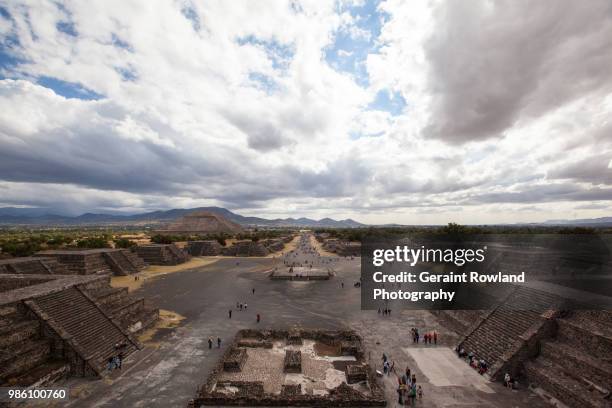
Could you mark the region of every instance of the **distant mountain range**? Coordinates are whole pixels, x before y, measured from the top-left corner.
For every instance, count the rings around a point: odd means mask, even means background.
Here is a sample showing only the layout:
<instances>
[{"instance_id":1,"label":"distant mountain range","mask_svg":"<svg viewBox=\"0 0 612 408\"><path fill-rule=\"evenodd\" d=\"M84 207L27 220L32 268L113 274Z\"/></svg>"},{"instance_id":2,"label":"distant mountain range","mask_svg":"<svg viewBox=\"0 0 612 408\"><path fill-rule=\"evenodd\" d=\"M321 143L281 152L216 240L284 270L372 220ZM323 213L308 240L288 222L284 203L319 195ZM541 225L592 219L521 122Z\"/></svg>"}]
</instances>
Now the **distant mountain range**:
<instances>
[{"instance_id":1,"label":"distant mountain range","mask_svg":"<svg viewBox=\"0 0 612 408\"><path fill-rule=\"evenodd\" d=\"M566 226L566 225L577 226L612 226L612 217L603 217L599 218L587 219L563 220L549 220L543 223L547 225L557 225L557 226L561 225Z\"/></svg>"},{"instance_id":2,"label":"distant mountain range","mask_svg":"<svg viewBox=\"0 0 612 408\"><path fill-rule=\"evenodd\" d=\"M129 225L139 224L143 225L167 223L193 211L211 211L243 226L286 227L352 228L367 226L351 219L339 220L325 218L318 220L307 218L263 219L265 218L243 216L220 207L203 207L187 209L174 209L163 211L158 211L129 215L87 213L77 216L72 216L53 214L50 209L32 208L2 207L0 211L0 225L38 225L43 226L58 225Z\"/></svg>"}]
</instances>

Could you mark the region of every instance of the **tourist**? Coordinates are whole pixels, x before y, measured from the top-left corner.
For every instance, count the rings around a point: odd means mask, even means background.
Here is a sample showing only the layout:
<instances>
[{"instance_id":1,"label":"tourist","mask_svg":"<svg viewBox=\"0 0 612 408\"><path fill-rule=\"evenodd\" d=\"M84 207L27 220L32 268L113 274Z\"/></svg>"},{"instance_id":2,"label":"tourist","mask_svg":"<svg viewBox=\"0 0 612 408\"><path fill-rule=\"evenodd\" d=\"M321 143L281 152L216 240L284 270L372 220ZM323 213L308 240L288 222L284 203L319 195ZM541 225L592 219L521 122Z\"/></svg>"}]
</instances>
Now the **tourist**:
<instances>
[{"instance_id":1,"label":"tourist","mask_svg":"<svg viewBox=\"0 0 612 408\"><path fill-rule=\"evenodd\" d=\"M260 314L258 313L256 317L256 320L258 324L260 321Z\"/></svg>"},{"instance_id":2,"label":"tourist","mask_svg":"<svg viewBox=\"0 0 612 408\"><path fill-rule=\"evenodd\" d=\"M117 366L121 371L123 358L124 357L123 352L120 352L117 357Z\"/></svg>"},{"instance_id":3,"label":"tourist","mask_svg":"<svg viewBox=\"0 0 612 408\"><path fill-rule=\"evenodd\" d=\"M208 338L208 343L209 349L213 349L212 348L213 341L211 337Z\"/></svg>"},{"instance_id":4,"label":"tourist","mask_svg":"<svg viewBox=\"0 0 612 408\"><path fill-rule=\"evenodd\" d=\"M222 342L220 337L217 338L217 343L219 349L221 346L221 342Z\"/></svg>"},{"instance_id":5,"label":"tourist","mask_svg":"<svg viewBox=\"0 0 612 408\"><path fill-rule=\"evenodd\" d=\"M247 309L247 305L245 302L244 307L245 311Z\"/></svg>"},{"instance_id":6,"label":"tourist","mask_svg":"<svg viewBox=\"0 0 612 408\"><path fill-rule=\"evenodd\" d=\"M504 376L504 386L506 386L508 388L512 389L512 379L509 373L507 371Z\"/></svg>"},{"instance_id":7,"label":"tourist","mask_svg":"<svg viewBox=\"0 0 612 408\"><path fill-rule=\"evenodd\" d=\"M411 406L415 406L416 397L417 387L416 389L416 384L414 381L411 385L410 390L408 395L410 399L411 403Z\"/></svg>"},{"instance_id":8,"label":"tourist","mask_svg":"<svg viewBox=\"0 0 612 408\"><path fill-rule=\"evenodd\" d=\"M230 320L232 316L232 311L231 308L228 312L229 318Z\"/></svg>"},{"instance_id":9,"label":"tourist","mask_svg":"<svg viewBox=\"0 0 612 408\"><path fill-rule=\"evenodd\" d=\"M418 387L418 392L417 390L419 400L422 399L423 395L423 390L420 384Z\"/></svg>"},{"instance_id":10,"label":"tourist","mask_svg":"<svg viewBox=\"0 0 612 408\"><path fill-rule=\"evenodd\" d=\"M437 344L437 340L438 336L437 337L437 333L434 329L433 334L433 338L434 344Z\"/></svg>"},{"instance_id":11,"label":"tourist","mask_svg":"<svg viewBox=\"0 0 612 408\"><path fill-rule=\"evenodd\" d=\"M401 378L398 378L398 382L399 382L397 390L398 394L398 404L400 405L404 405L404 394L406 386L406 385L402 380Z\"/></svg>"},{"instance_id":12,"label":"tourist","mask_svg":"<svg viewBox=\"0 0 612 408\"><path fill-rule=\"evenodd\" d=\"M240 310L243 310L243 305L244 304L240 303Z\"/></svg>"},{"instance_id":13,"label":"tourist","mask_svg":"<svg viewBox=\"0 0 612 408\"><path fill-rule=\"evenodd\" d=\"M107 368L109 372L113 370L114 368L114 357L109 357L107 361Z\"/></svg>"},{"instance_id":14,"label":"tourist","mask_svg":"<svg viewBox=\"0 0 612 408\"><path fill-rule=\"evenodd\" d=\"M252 288L252 294L255 294L255 288Z\"/></svg>"},{"instance_id":15,"label":"tourist","mask_svg":"<svg viewBox=\"0 0 612 408\"><path fill-rule=\"evenodd\" d=\"M478 369L479 374L483 375L487 371L488 367L487 364L484 359L479 360Z\"/></svg>"}]
</instances>

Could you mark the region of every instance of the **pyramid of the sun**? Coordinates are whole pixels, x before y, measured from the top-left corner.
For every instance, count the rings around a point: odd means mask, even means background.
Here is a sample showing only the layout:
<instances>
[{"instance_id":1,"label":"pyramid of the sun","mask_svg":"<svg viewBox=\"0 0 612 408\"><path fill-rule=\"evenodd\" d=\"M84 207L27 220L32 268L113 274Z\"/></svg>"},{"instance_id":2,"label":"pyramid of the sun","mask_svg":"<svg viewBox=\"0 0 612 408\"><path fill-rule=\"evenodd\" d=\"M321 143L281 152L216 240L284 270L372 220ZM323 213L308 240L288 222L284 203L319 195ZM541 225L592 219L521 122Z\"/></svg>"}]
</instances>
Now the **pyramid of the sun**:
<instances>
[{"instance_id":1,"label":"pyramid of the sun","mask_svg":"<svg viewBox=\"0 0 612 408\"><path fill-rule=\"evenodd\" d=\"M188 233L192 234L197 233L203 234L216 233L227 233L231 234L240 232L243 230L241 226L215 213L207 211L198 211L187 214L174 222L169 224L165 229L158 231L161 233L173 234L180 233Z\"/></svg>"}]
</instances>

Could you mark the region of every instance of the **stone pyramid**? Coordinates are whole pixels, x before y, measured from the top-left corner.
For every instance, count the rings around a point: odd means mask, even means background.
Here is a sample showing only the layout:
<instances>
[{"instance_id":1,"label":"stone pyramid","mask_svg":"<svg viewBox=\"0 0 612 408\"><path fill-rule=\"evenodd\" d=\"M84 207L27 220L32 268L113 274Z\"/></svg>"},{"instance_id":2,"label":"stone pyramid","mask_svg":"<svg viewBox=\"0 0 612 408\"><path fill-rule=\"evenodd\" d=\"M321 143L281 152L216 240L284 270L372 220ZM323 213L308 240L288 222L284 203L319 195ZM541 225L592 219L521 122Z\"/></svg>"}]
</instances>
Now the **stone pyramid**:
<instances>
[{"instance_id":1,"label":"stone pyramid","mask_svg":"<svg viewBox=\"0 0 612 408\"><path fill-rule=\"evenodd\" d=\"M200 233L204 234L211 233L227 233L231 234L243 231L242 227L238 224L228 220L218 214L207 211L195 211L184 216L167 226L163 231L167 233Z\"/></svg>"}]
</instances>

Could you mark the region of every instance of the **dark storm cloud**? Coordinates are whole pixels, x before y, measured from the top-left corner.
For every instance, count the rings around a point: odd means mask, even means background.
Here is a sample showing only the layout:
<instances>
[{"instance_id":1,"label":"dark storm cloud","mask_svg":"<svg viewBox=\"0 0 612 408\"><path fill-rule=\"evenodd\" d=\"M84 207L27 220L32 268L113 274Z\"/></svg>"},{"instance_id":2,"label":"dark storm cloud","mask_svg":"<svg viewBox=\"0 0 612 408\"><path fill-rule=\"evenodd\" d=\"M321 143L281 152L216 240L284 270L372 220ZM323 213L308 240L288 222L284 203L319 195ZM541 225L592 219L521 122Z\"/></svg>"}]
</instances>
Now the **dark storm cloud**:
<instances>
[{"instance_id":1,"label":"dark storm cloud","mask_svg":"<svg viewBox=\"0 0 612 408\"><path fill-rule=\"evenodd\" d=\"M433 95L433 111L426 135L455 143L462 143L500 135L521 118L535 117L576 98L592 93L608 93L612 87L612 2L605 0L582 2L567 0L551 2L535 2L522 0L497 2L467 1L444 2L435 12L436 27L426 46L426 56L430 64L429 87Z\"/></svg>"},{"instance_id":2,"label":"dark storm cloud","mask_svg":"<svg viewBox=\"0 0 612 408\"><path fill-rule=\"evenodd\" d=\"M563 166L548 172L548 179L569 179L597 184L612 185L612 169L609 164L612 163L612 153L606 153L592 156Z\"/></svg>"},{"instance_id":3,"label":"dark storm cloud","mask_svg":"<svg viewBox=\"0 0 612 408\"><path fill-rule=\"evenodd\" d=\"M219 169L224 168L212 157L204 160L184 151L143 140L127 140L114 134L112 129L107 127L91 128L64 129L49 132L47 136L53 143L2 143L0 150L0 180L22 182L66 183L107 190L120 190L134 192L163 192L168 193L180 191L180 183L188 173L186 167L191 173L192 181L200 178L219 176Z\"/></svg>"},{"instance_id":4,"label":"dark storm cloud","mask_svg":"<svg viewBox=\"0 0 612 408\"><path fill-rule=\"evenodd\" d=\"M612 200L612 188L585 188L575 184L559 184L535 186L529 186L519 191L491 193L472 195L461 200L461 203L481 204L504 203L539 203L569 201L603 201Z\"/></svg>"},{"instance_id":5,"label":"dark storm cloud","mask_svg":"<svg viewBox=\"0 0 612 408\"><path fill-rule=\"evenodd\" d=\"M247 139L247 143L250 148L262 152L267 152L276 150L293 143L291 139L287 138L282 132L280 128L269 121L264 117L256 117L243 113L233 111L227 112L222 113L230 122L246 135Z\"/></svg>"}]
</instances>

